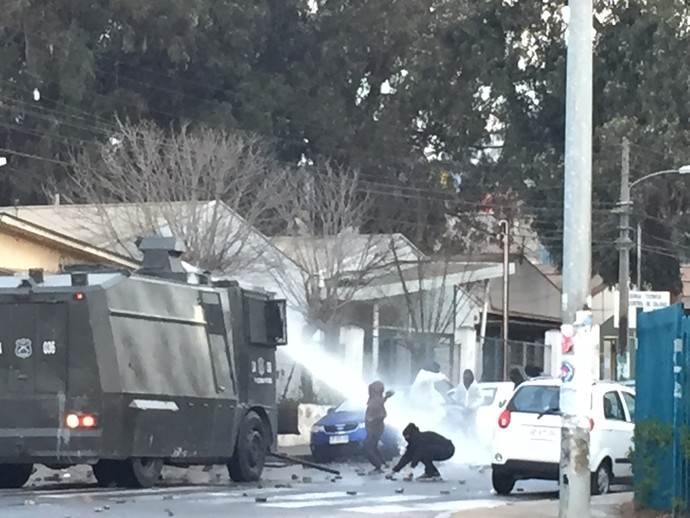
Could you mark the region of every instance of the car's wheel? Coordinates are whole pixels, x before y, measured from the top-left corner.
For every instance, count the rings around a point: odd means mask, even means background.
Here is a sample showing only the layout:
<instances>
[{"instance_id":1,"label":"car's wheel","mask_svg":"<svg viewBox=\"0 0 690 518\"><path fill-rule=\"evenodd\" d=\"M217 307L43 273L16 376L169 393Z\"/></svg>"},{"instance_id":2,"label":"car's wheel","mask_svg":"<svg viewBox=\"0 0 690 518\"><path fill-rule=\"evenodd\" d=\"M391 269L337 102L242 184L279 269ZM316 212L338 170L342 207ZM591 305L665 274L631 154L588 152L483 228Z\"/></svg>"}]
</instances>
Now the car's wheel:
<instances>
[{"instance_id":1,"label":"car's wheel","mask_svg":"<svg viewBox=\"0 0 690 518\"><path fill-rule=\"evenodd\" d=\"M228 463L228 471L231 479L236 482L247 482L258 481L262 474L265 462L268 445L264 423L258 414L250 411L241 422L233 456Z\"/></svg>"},{"instance_id":2,"label":"car's wheel","mask_svg":"<svg viewBox=\"0 0 690 518\"><path fill-rule=\"evenodd\" d=\"M512 491L515 485L516 480L511 474L494 470L492 472L492 485L494 489L498 495L509 495Z\"/></svg>"},{"instance_id":3,"label":"car's wheel","mask_svg":"<svg viewBox=\"0 0 690 518\"><path fill-rule=\"evenodd\" d=\"M0 489L17 489L23 487L31 476L33 472L33 464L0 464Z\"/></svg>"},{"instance_id":4,"label":"car's wheel","mask_svg":"<svg viewBox=\"0 0 690 518\"><path fill-rule=\"evenodd\" d=\"M324 463L331 462L334 458L333 452L326 446L312 446L312 457L315 462Z\"/></svg>"},{"instance_id":5,"label":"car's wheel","mask_svg":"<svg viewBox=\"0 0 690 518\"><path fill-rule=\"evenodd\" d=\"M152 487L159 481L163 465L162 459L146 458L133 458L122 462L120 470L116 470L118 485L135 488L148 488Z\"/></svg>"},{"instance_id":6,"label":"car's wheel","mask_svg":"<svg viewBox=\"0 0 690 518\"><path fill-rule=\"evenodd\" d=\"M612 473L609 461L606 458L599 466L596 471L591 474L591 491L592 495L601 495L606 494L610 491L610 487L612 482Z\"/></svg>"}]
</instances>

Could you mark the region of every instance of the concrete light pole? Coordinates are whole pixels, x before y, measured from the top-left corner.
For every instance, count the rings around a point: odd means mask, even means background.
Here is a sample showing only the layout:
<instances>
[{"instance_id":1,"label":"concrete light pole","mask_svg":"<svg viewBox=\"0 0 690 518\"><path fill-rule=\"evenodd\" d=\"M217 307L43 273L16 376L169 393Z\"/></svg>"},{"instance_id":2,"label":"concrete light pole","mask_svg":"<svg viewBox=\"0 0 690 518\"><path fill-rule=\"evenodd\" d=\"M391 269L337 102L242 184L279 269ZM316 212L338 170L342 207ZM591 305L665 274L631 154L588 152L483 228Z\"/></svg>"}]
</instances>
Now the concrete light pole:
<instances>
[{"instance_id":1,"label":"concrete light pole","mask_svg":"<svg viewBox=\"0 0 690 518\"><path fill-rule=\"evenodd\" d=\"M592 372L585 364L589 356L587 340L575 340L571 333L579 312L585 305L589 294L591 277L592 195L592 108L593 13L592 0L574 0L569 3L569 16L567 50L565 167L563 253L562 330L563 347L562 380L560 407L562 415L559 510L559 518L587 518L591 517L589 455L589 415Z\"/></svg>"},{"instance_id":2,"label":"concrete light pole","mask_svg":"<svg viewBox=\"0 0 690 518\"><path fill-rule=\"evenodd\" d=\"M651 178L671 174L690 174L690 165L686 165L676 169L669 169L657 171L646 175L630 183L629 178L629 139L623 138L623 145L621 176L620 197L618 210L620 217L619 230L620 234L617 242L619 253L619 279L618 283L619 297L618 338L618 352L622 354L626 353L628 347L629 323L628 319L629 313L629 289L630 275L629 252L633 244L629 234L629 220L632 207L631 194L632 188ZM638 224L637 245L637 288L641 290L641 226Z\"/></svg>"}]
</instances>

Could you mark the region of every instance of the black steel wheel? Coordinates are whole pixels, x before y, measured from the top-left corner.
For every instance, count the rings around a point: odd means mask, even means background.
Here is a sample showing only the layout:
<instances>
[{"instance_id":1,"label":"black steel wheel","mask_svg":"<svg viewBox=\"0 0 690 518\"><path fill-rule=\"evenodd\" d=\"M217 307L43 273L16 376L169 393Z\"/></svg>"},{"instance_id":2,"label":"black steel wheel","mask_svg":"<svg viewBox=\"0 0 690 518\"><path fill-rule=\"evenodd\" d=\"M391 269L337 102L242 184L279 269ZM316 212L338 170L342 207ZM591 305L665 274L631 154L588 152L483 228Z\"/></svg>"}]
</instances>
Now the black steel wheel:
<instances>
[{"instance_id":1,"label":"black steel wheel","mask_svg":"<svg viewBox=\"0 0 690 518\"><path fill-rule=\"evenodd\" d=\"M607 458L598 466L596 471L591 474L591 491L592 495L600 495L607 494L610 490L613 476L610 464Z\"/></svg>"},{"instance_id":2,"label":"black steel wheel","mask_svg":"<svg viewBox=\"0 0 690 518\"><path fill-rule=\"evenodd\" d=\"M252 411L245 416L240 424L238 435L233 455L228 464L228 471L231 479L236 482L252 482L260 479L264 468L268 446L267 432L261 417L256 413Z\"/></svg>"},{"instance_id":3,"label":"black steel wheel","mask_svg":"<svg viewBox=\"0 0 690 518\"><path fill-rule=\"evenodd\" d=\"M18 489L25 485L33 473L33 464L0 464L0 489Z\"/></svg>"},{"instance_id":4,"label":"black steel wheel","mask_svg":"<svg viewBox=\"0 0 690 518\"><path fill-rule=\"evenodd\" d=\"M158 483L162 471L163 463L162 459L148 458L133 458L123 461L121 476L117 483L122 486L133 488L148 488L152 487Z\"/></svg>"}]
</instances>

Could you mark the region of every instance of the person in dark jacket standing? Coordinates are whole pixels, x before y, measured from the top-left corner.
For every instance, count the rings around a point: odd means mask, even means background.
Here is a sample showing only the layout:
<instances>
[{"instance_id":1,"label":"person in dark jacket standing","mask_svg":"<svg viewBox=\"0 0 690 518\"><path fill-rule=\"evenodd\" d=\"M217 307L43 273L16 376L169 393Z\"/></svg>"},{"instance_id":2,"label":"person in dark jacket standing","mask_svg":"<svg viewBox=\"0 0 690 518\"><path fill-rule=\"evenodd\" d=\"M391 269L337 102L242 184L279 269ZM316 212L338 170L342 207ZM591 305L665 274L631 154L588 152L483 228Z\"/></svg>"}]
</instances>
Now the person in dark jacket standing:
<instances>
[{"instance_id":1,"label":"person in dark jacket standing","mask_svg":"<svg viewBox=\"0 0 690 518\"><path fill-rule=\"evenodd\" d=\"M452 442L448 439L437 433L431 431L421 432L414 423L410 423L403 431L403 436L408 444L406 451L397 464L393 469L393 473L397 473L401 470L409 463L413 469L421 462L425 468L424 474L419 477L418 480L426 480L440 478L440 473L432 462L449 460L455 454L455 448Z\"/></svg>"},{"instance_id":2,"label":"person in dark jacket standing","mask_svg":"<svg viewBox=\"0 0 690 518\"><path fill-rule=\"evenodd\" d=\"M385 461L378 448L379 442L383 434L385 427L384 421L387 415L385 407L386 401L393 396L394 392L390 390L384 394L385 387L381 381L375 381L369 385L368 389L369 393L369 397L365 414L365 426L367 435L362 445L363 451L369 461L375 467L370 474L383 473L381 467L385 465Z\"/></svg>"}]
</instances>

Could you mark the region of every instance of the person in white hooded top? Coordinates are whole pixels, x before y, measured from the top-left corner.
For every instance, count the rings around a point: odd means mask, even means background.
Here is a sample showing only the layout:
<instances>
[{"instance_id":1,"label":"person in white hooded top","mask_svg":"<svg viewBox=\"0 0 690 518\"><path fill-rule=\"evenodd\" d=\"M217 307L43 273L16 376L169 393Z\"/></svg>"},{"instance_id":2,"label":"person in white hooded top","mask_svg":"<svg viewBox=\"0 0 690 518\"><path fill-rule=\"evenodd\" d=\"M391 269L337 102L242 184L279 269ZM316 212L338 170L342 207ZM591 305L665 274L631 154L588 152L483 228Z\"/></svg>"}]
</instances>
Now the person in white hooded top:
<instances>
[{"instance_id":1,"label":"person in white hooded top","mask_svg":"<svg viewBox=\"0 0 690 518\"><path fill-rule=\"evenodd\" d=\"M466 369L463 374L463 379L453 392L453 400L457 403L461 410L463 418L465 424L463 428L468 438L477 440L477 421L476 419L477 411L482 404L483 398L480 388L476 381L473 373L470 369Z\"/></svg>"}]
</instances>

